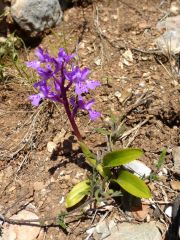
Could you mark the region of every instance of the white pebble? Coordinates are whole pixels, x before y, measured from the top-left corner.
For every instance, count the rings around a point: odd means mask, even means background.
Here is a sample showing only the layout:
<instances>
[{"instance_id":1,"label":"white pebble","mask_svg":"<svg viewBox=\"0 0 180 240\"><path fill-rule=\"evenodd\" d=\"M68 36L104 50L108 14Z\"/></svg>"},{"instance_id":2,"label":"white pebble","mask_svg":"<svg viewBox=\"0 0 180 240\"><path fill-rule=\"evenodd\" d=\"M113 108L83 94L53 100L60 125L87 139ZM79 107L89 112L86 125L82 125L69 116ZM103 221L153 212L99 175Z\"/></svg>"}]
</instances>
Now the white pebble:
<instances>
[{"instance_id":1,"label":"white pebble","mask_svg":"<svg viewBox=\"0 0 180 240\"><path fill-rule=\"evenodd\" d=\"M172 206L168 206L170 207L166 208L165 213L168 217L172 217Z\"/></svg>"}]
</instances>

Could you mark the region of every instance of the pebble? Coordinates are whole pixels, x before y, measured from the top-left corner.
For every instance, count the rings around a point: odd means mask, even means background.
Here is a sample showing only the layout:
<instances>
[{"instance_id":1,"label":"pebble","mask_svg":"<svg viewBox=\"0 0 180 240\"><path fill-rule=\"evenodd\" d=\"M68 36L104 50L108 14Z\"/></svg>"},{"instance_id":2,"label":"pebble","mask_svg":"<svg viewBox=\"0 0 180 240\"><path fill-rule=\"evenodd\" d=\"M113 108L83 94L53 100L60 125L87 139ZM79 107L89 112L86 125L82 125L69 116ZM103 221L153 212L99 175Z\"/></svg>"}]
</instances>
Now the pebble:
<instances>
[{"instance_id":1,"label":"pebble","mask_svg":"<svg viewBox=\"0 0 180 240\"><path fill-rule=\"evenodd\" d=\"M168 170L166 168L162 168L162 170L163 174L167 175L168 174Z\"/></svg>"},{"instance_id":2,"label":"pebble","mask_svg":"<svg viewBox=\"0 0 180 240\"><path fill-rule=\"evenodd\" d=\"M180 174L180 146L176 146L178 147L173 148L172 153L174 164L174 169L176 173Z\"/></svg>"},{"instance_id":3,"label":"pebble","mask_svg":"<svg viewBox=\"0 0 180 240\"><path fill-rule=\"evenodd\" d=\"M47 143L47 150L49 153L53 153L53 151L55 151L57 147L57 144L51 141Z\"/></svg>"},{"instance_id":4,"label":"pebble","mask_svg":"<svg viewBox=\"0 0 180 240\"><path fill-rule=\"evenodd\" d=\"M180 191L180 181L178 181L172 180L170 183L171 187L173 190L177 190Z\"/></svg>"},{"instance_id":5,"label":"pebble","mask_svg":"<svg viewBox=\"0 0 180 240\"><path fill-rule=\"evenodd\" d=\"M168 217L172 217L172 206L170 206L166 208L165 213Z\"/></svg>"},{"instance_id":6,"label":"pebble","mask_svg":"<svg viewBox=\"0 0 180 240\"><path fill-rule=\"evenodd\" d=\"M102 63L100 58L98 58L93 62L98 66L100 66Z\"/></svg>"},{"instance_id":7,"label":"pebble","mask_svg":"<svg viewBox=\"0 0 180 240\"><path fill-rule=\"evenodd\" d=\"M121 98L122 94L118 91L117 90L114 94L114 96L118 98L119 100Z\"/></svg>"},{"instance_id":8,"label":"pebble","mask_svg":"<svg viewBox=\"0 0 180 240\"><path fill-rule=\"evenodd\" d=\"M65 203L64 202L65 198L64 197L63 195L59 202L59 204Z\"/></svg>"},{"instance_id":9,"label":"pebble","mask_svg":"<svg viewBox=\"0 0 180 240\"><path fill-rule=\"evenodd\" d=\"M142 176L146 177L150 176L151 172L151 169L145 165L145 164L138 160L135 160L129 163L124 165L124 167L130 170L132 170L138 175L142 177L144 177Z\"/></svg>"},{"instance_id":10,"label":"pebble","mask_svg":"<svg viewBox=\"0 0 180 240\"><path fill-rule=\"evenodd\" d=\"M180 14L180 2L178 1L173 1L172 3L171 1L170 12L175 15L176 15Z\"/></svg>"},{"instance_id":11,"label":"pebble","mask_svg":"<svg viewBox=\"0 0 180 240\"><path fill-rule=\"evenodd\" d=\"M141 87L145 87L145 82L140 82L139 85Z\"/></svg>"},{"instance_id":12,"label":"pebble","mask_svg":"<svg viewBox=\"0 0 180 240\"><path fill-rule=\"evenodd\" d=\"M143 73L142 77L145 78L149 78L151 75L151 73L149 72L145 72L147 73Z\"/></svg>"}]
</instances>

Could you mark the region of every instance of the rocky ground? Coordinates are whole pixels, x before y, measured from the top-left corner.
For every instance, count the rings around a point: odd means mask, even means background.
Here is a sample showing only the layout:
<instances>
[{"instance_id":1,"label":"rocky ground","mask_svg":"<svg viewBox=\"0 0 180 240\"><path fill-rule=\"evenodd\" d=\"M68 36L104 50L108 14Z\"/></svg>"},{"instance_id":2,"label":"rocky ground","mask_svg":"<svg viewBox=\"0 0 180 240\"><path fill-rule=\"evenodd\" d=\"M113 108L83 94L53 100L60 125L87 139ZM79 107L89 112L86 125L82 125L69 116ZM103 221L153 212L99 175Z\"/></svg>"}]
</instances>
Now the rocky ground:
<instances>
[{"instance_id":1,"label":"rocky ground","mask_svg":"<svg viewBox=\"0 0 180 240\"><path fill-rule=\"evenodd\" d=\"M24 235L11 239L64 239L114 239L145 239L150 240L173 239L170 234L177 212L174 207L172 219L172 207L176 198L176 209L178 209L178 196L180 188L179 176L180 172L180 155L178 134L179 122L179 91L177 67L177 63L171 55L164 55L154 42L163 32L156 28L157 23L169 15L178 14L170 12L172 9L169 1L139 0L129 1L113 0L101 0L84 7L79 6L68 9L64 12L64 20L54 28L49 30L40 41L33 42L25 48L21 45L16 51L19 59L13 63L8 55L4 60L3 71L0 81L0 126L1 130L0 139L0 213L7 218L33 219L37 216L53 226L43 228L33 227L35 233L30 233L16 225L10 230L16 232L20 231ZM30 59L34 59L35 50L38 45L55 55L60 47L64 47L69 53L75 52L79 66L86 66L91 69L91 78L99 80L103 84L92 93L96 101L96 109L102 113L102 118L92 123L86 114L80 113L77 118L77 123L89 147L95 152L105 152L107 148L107 137L100 133L97 128L109 127L108 123L114 115L118 120L114 126L121 126L121 130L113 149L128 147L134 147L143 149L144 155L140 160L152 171L146 181L154 197L150 200L133 200L127 197L128 207L119 200L107 202L109 205L103 208L94 208L85 216L77 218L81 211L80 207L70 213L65 220L67 229L53 225L57 216L65 210L64 199L66 195L75 184L87 177L91 173L82 159L82 155L75 138L73 137L69 123L63 109L56 104L46 101L37 108L32 107L27 97L34 92L32 85L37 79L36 75L25 66L24 62ZM158 168L157 164L163 149L167 151L162 165ZM133 236L126 236L127 232L132 232ZM53 146L58 150L53 154ZM25 215L32 211L35 215Z\"/></svg>"}]
</instances>

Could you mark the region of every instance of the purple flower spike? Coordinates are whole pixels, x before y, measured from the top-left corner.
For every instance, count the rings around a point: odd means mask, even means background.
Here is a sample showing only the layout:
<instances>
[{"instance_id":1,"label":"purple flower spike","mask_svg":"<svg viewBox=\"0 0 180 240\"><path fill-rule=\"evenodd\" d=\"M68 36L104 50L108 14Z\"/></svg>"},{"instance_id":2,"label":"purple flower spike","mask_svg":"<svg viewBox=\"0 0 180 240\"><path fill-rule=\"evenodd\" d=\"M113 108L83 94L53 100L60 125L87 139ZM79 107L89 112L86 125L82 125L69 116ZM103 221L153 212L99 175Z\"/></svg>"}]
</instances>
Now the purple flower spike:
<instances>
[{"instance_id":1,"label":"purple flower spike","mask_svg":"<svg viewBox=\"0 0 180 240\"><path fill-rule=\"evenodd\" d=\"M43 99L49 99L53 101L58 102L64 105L65 109L70 121L78 136L80 136L76 127L75 126L74 118L78 110L84 110L89 112L90 118L92 121L100 117L100 113L93 110L91 106L95 103L93 99L86 103L85 99L84 101L85 94L89 93L90 90L94 90L96 87L100 86L100 82L93 80L89 80L90 69L86 68L80 69L79 67L74 65L71 60L76 55L72 54L68 55L63 48L60 48L57 57L52 57L48 52L43 50L42 48L38 48L36 52L37 60L31 61L27 63L28 67L35 69L40 77L40 80L33 85L39 92L38 94L32 95L29 98L34 106L38 106ZM72 85L73 94L71 91L71 97L69 100L67 97L67 92Z\"/></svg>"}]
</instances>

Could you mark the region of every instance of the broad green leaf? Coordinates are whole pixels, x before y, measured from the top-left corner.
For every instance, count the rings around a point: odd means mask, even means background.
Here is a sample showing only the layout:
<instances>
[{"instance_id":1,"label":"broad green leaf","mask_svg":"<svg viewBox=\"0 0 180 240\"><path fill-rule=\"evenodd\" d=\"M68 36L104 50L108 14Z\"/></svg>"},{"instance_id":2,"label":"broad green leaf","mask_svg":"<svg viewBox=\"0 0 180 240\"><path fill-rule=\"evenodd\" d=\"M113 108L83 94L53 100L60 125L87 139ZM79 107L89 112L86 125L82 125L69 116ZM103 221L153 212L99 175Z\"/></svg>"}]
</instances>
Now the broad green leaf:
<instances>
[{"instance_id":1,"label":"broad green leaf","mask_svg":"<svg viewBox=\"0 0 180 240\"><path fill-rule=\"evenodd\" d=\"M123 150L119 150L108 153L104 156L103 161L103 166L106 167L113 167L120 166L124 164L128 163L134 160L135 160L143 155L143 154L142 150L138 149L121 149Z\"/></svg>"},{"instance_id":2,"label":"broad green leaf","mask_svg":"<svg viewBox=\"0 0 180 240\"><path fill-rule=\"evenodd\" d=\"M120 185L124 190L137 197L142 198L151 198L151 193L148 187L144 182L144 181L139 178L131 173L125 170L121 170L119 175L117 179L116 179L111 180L113 181Z\"/></svg>"},{"instance_id":3,"label":"broad green leaf","mask_svg":"<svg viewBox=\"0 0 180 240\"><path fill-rule=\"evenodd\" d=\"M67 193L66 201L65 206L66 204L66 208L68 208L72 207L78 203L87 195L88 195L88 194L90 190L90 182L89 180L85 180L81 182L74 186L68 194Z\"/></svg>"},{"instance_id":4,"label":"broad green leaf","mask_svg":"<svg viewBox=\"0 0 180 240\"><path fill-rule=\"evenodd\" d=\"M105 177L109 177L110 175L110 170L108 169L103 169L103 168L102 164L97 163L96 157L83 142L79 142L81 148L83 153L85 156L87 160L90 165L91 166L93 167L99 172L101 176Z\"/></svg>"}]
</instances>

